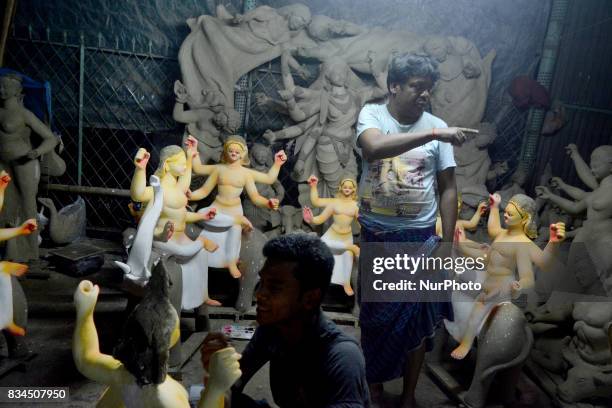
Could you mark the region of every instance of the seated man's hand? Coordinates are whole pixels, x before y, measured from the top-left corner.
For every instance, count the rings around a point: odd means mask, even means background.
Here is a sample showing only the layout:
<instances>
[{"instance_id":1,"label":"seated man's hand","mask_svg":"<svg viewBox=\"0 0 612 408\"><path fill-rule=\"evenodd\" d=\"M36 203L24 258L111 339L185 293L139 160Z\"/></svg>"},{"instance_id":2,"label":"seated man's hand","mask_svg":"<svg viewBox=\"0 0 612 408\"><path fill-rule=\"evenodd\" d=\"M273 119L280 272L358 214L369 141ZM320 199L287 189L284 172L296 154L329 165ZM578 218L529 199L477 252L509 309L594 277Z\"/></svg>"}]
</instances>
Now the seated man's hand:
<instances>
[{"instance_id":1,"label":"seated man's hand","mask_svg":"<svg viewBox=\"0 0 612 408\"><path fill-rule=\"evenodd\" d=\"M235 351L234 347L228 347L213 353L211 357L208 371L209 373L209 380L207 386L213 389L225 392L239 379L242 374L238 360L241 358L241 355Z\"/></svg>"},{"instance_id":2,"label":"seated man's hand","mask_svg":"<svg viewBox=\"0 0 612 408\"><path fill-rule=\"evenodd\" d=\"M222 349L226 348L230 346L230 340L227 336L222 333L218 332L210 332L206 337L203 342L201 349L201 357L203 368L208 371L211 358L214 353Z\"/></svg>"}]
</instances>

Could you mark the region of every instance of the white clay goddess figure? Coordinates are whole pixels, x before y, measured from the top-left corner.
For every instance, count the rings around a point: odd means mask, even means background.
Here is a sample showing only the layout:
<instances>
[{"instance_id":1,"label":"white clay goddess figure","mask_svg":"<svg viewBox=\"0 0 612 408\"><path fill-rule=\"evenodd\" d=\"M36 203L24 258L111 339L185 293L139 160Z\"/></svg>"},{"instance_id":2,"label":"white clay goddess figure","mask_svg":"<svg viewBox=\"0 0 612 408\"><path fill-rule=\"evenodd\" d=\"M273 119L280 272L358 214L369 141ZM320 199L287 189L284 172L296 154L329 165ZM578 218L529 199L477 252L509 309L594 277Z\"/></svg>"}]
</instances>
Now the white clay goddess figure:
<instances>
[{"instance_id":1,"label":"white clay goddess figure","mask_svg":"<svg viewBox=\"0 0 612 408\"><path fill-rule=\"evenodd\" d=\"M358 218L357 193L357 182L351 178L346 178L341 181L335 198L319 198L317 187L318 181L317 177L311 175L308 181L310 188L310 200L314 206L325 208L320 215L314 216L311 208L304 206L303 213L304 221L310 224L320 225L333 216L333 223L322 237L322 241L326 243L334 255L334 267L331 282L335 284L343 285L346 294L350 296L354 294L350 280L353 267L353 258L359 256L360 251L358 246L353 243L351 223Z\"/></svg>"},{"instance_id":2,"label":"white clay goddess figure","mask_svg":"<svg viewBox=\"0 0 612 408\"><path fill-rule=\"evenodd\" d=\"M459 251L469 258L485 258L486 278L483 284L483 292L477 297L462 333L452 330L458 327L447 324L448 331L461 342L450 355L456 359L463 359L468 353L485 320L496 305L518 298L522 293L534 287L535 283L533 263L547 271L551 262L550 256L556 245L565 239L565 227L563 223L552 224L549 243L543 252L531 241L536 237L535 208L535 201L524 194L517 194L510 199L504 213L505 229L501 227L499 216L499 205L502 199L498 194L490 195L490 212L488 222L488 232L493 241L490 247L467 239L463 230L459 227L456 233ZM518 278L514 275L516 270Z\"/></svg>"},{"instance_id":3,"label":"white clay goddess figure","mask_svg":"<svg viewBox=\"0 0 612 408\"><path fill-rule=\"evenodd\" d=\"M242 221L238 218L219 216L213 207L202 213L188 212L186 207L188 202L187 193L191 180L191 160L187 160L185 153L181 147L172 145L161 148L159 165L155 173L158 180L151 186L146 186L146 165L151 155L144 149L139 149L134 160L135 171L131 186L131 197L133 201L160 205L156 197L161 197L161 209L158 216L149 220L146 210L139 226L139 233L147 229L141 223L155 221L152 243L152 247L164 254L175 255L181 266L183 286L182 299L182 309L193 309L204 303L219 307L219 302L208 298L208 253L217 250L218 244L203 237L192 241L185 233L185 224L202 221L211 222L220 227L230 226ZM132 251L142 251L142 256L137 256L140 270L148 268L151 248L147 245L135 246L140 241L138 233ZM119 264L128 276L132 274L139 278L149 278L141 272L134 269L132 252L127 265ZM197 145L187 142L187 153L189 157L197 156Z\"/></svg>"},{"instance_id":4,"label":"white clay goddess figure","mask_svg":"<svg viewBox=\"0 0 612 408\"><path fill-rule=\"evenodd\" d=\"M240 251L242 227L252 228L251 223L244 217L240 196L245 189L249 198L256 206L277 210L279 206L279 200L274 198L269 199L260 195L254 183L272 184L276 181L281 167L287 159L283 150L276 153L273 165L267 174L261 173L246 167L249 163L247 144L242 137L233 135L228 137L225 143L220 164L208 165L202 165L197 154L193 159L193 170L196 175L209 175L204 185L200 188L190 193L190 200L197 201L206 197L212 190L214 186L218 186L218 193L211 206L217 209L220 214L224 214L242 219L241 225L234 225L227 231L216 231L205 228L202 232L202 236L212 240L220 245L220 249L209 258L210 266L220 268L228 268L231 275L235 278L239 278L241 273L237 265ZM197 146L195 139L191 139L192 143ZM198 211L207 211L209 207Z\"/></svg>"}]
</instances>

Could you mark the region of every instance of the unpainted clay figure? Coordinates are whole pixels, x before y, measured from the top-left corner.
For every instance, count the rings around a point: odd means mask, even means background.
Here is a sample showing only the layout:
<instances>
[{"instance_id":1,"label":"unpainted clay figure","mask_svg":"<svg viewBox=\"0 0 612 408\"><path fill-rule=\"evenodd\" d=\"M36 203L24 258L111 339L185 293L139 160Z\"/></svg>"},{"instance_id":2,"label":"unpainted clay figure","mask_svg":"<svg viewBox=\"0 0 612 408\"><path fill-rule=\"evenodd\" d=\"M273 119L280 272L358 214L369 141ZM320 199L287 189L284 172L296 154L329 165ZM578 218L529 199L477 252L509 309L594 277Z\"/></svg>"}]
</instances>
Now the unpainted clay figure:
<instances>
[{"instance_id":1,"label":"unpainted clay figure","mask_svg":"<svg viewBox=\"0 0 612 408\"><path fill-rule=\"evenodd\" d=\"M281 223L281 217L279 212L266 208L256 206L251 200L246 200L242 203L245 215L252 223L255 228L265 232L278 228ZM269 147L259 143L255 143L250 149L249 154L252 169L261 173L267 173L273 165L274 161L272 150ZM285 194L285 190L280 181L276 180L273 184L255 183L260 194L266 197L275 198L281 203Z\"/></svg>"},{"instance_id":2,"label":"unpainted clay figure","mask_svg":"<svg viewBox=\"0 0 612 408\"><path fill-rule=\"evenodd\" d=\"M590 169L580 156L575 145L568 145L568 151L575 164L578 175L586 185L593 189L590 193L564 184L560 185L575 201L566 199L552 193L547 187L541 186L535 187L540 198L551 201L569 214L578 214L586 210L586 219L574 238L567 261L569 268L574 270L581 286L586 289L591 285L582 278L595 271L595 277L603 284L603 288L608 295L612 294L612 253L609 248L609 244L612 240L612 145L601 145L592 151ZM585 266L585 258L590 258Z\"/></svg>"},{"instance_id":3,"label":"unpainted clay figure","mask_svg":"<svg viewBox=\"0 0 612 408\"><path fill-rule=\"evenodd\" d=\"M245 189L248 197L256 206L276 210L279 206L279 200L275 198L266 198L259 194L255 183L273 184L277 179L280 168L286 161L286 155L282 150L275 154L273 165L267 173L262 173L245 167L249 162L247 145L243 138L234 135L229 137L225 142L221 164L205 165L200 162L197 154L193 159L193 169L195 174L209 176L204 185L200 188L190 193L190 200L197 201L207 197L214 187L218 186L218 192L211 206L217 209L220 214L224 214L241 220L241 225L234 225L227 231L220 232L204 229L200 237L207 237L220 245L221 249L209 258L210 266L221 268L228 268L231 275L235 278L239 278L241 274L237 264L240 250L242 228L253 229L252 225L244 215L240 196ZM205 208L198 211L206 211Z\"/></svg>"},{"instance_id":4,"label":"unpainted clay figure","mask_svg":"<svg viewBox=\"0 0 612 408\"><path fill-rule=\"evenodd\" d=\"M35 218L37 214L36 198L40 179L40 167L39 158L43 155L50 152L57 145L58 140L51 130L30 111L23 106L21 77L13 74L7 74L0 77L0 168L4 169L14 181L7 189L7 206L1 218L11 226L17 226L22 220ZM22 262L38 259L38 234L34 233L7 242L6 259ZM43 140L38 146L34 146L31 140L32 132L36 133Z\"/></svg>"},{"instance_id":5,"label":"unpainted clay figure","mask_svg":"<svg viewBox=\"0 0 612 408\"><path fill-rule=\"evenodd\" d=\"M530 318L532 326L543 328L573 327L572 335L564 338L545 336L546 333L537 340L536 347L532 353L532 360L545 370L558 376L557 396L566 403L576 403L597 397L609 397L612 393L612 349L609 336L612 331L612 303L600 297L578 296L573 300L569 293L555 292L547 302L532 312Z\"/></svg>"},{"instance_id":6,"label":"unpainted clay figure","mask_svg":"<svg viewBox=\"0 0 612 408\"><path fill-rule=\"evenodd\" d=\"M154 270L149 285L149 291L127 320L123 336L114 352L114 356L101 353L99 347L98 334L94 323L93 314L100 288L89 281L82 281L75 291L74 300L77 313L72 350L76 367L83 375L92 380L109 386L95 406L102 408L134 407L169 408L190 408L188 395L183 386L167 374L168 350L180 340L178 316L168 298L168 279L165 263L162 259ZM222 396L241 375L238 362L240 355L232 348L227 348L214 354L211 358L209 382L199 401L198 408L216 408Z\"/></svg>"},{"instance_id":7,"label":"unpainted clay figure","mask_svg":"<svg viewBox=\"0 0 612 408\"><path fill-rule=\"evenodd\" d=\"M507 229L501 227L499 216L499 206L502 198L497 194L490 195L490 212L488 222L488 232L493 241L489 248L466 238L462 229L457 229L458 250L466 256L485 259L485 265L487 276L483 286L483 291L476 299L465 328L451 332L455 338L460 337L460 344L450 355L456 359L463 359L471 349L474 340L487 317L496 305L510 301L519 297L522 291L527 291L534 287L535 281L533 269L533 263L547 270L553 250L564 239L565 227L562 223L551 225L551 239L543 252L531 241L536 237L535 212L535 201L529 197L521 194L512 197L504 211L504 219ZM515 276L515 269L518 274L518 280Z\"/></svg>"},{"instance_id":8,"label":"unpainted clay figure","mask_svg":"<svg viewBox=\"0 0 612 408\"><path fill-rule=\"evenodd\" d=\"M240 125L240 114L232 108L226 106L222 94L204 89L200 101L194 101L188 93L184 85L177 80L174 87L176 101L173 112L173 117L175 121L186 124L185 141L190 134L198 140L198 151L202 163L213 162L217 164L220 160L224 136L236 133ZM185 110L185 103L189 104L190 110Z\"/></svg>"},{"instance_id":9,"label":"unpainted clay figure","mask_svg":"<svg viewBox=\"0 0 612 408\"><path fill-rule=\"evenodd\" d=\"M392 53L424 53L434 58L438 63L441 76L433 92L431 103L433 113L451 125L473 128L483 119L491 77L491 66L495 56L494 50L482 59L473 43L462 37L423 36L405 31L390 31L377 27L372 28L363 28L355 35L344 38L336 38L325 41L318 41L313 37L317 44L310 48L299 47L297 51L299 56L307 58L315 58L321 61L333 57L342 58L353 70L366 74L373 74L367 56L369 50L375 51L377 56L374 67L386 65Z\"/></svg>"},{"instance_id":10,"label":"unpainted clay figure","mask_svg":"<svg viewBox=\"0 0 612 408\"><path fill-rule=\"evenodd\" d=\"M333 216L333 223L321 238L333 252L335 261L331 281L335 284L343 285L345 293L351 297L354 293L351 284L351 273L353 269L353 259L359 257L360 249L353 242L351 223L358 218L357 193L357 182L352 178L346 178L341 181L335 198L319 198L317 187L318 179L311 175L308 181L311 189L310 200L314 206L324 208L320 215L314 216L311 208L304 206L303 213L304 221L309 224L320 225Z\"/></svg>"},{"instance_id":11,"label":"unpainted clay figure","mask_svg":"<svg viewBox=\"0 0 612 408\"><path fill-rule=\"evenodd\" d=\"M186 207L188 202L187 193L191 179L191 156L197 156L197 148L195 143L187 143L188 160L182 148L174 145L164 147L160 152L160 162L155 174L159 180L163 202L159 217L144 218L140 221L155 222L155 228L148 227L144 230L153 229L153 247L162 254L177 255L181 265L183 286L182 301L182 309L192 309L204 303L211 305L221 305L217 301L210 299L208 293L208 252L214 251L219 247L216 243L201 237L192 241L185 233L186 224L203 221L219 223L223 226L230 226L239 221L231 217L219 216L213 207L202 213L188 212ZM146 186L146 168L150 155L146 150L141 148L134 157L135 171L130 190L132 200L159 207L159 202L153 198L156 186L155 178L153 186ZM144 254L138 256L140 268L145 268L150 256L150 249L144 244L138 247ZM139 272L123 267L126 273L142 279L143 271ZM132 251L138 248L133 247Z\"/></svg>"},{"instance_id":12,"label":"unpainted clay figure","mask_svg":"<svg viewBox=\"0 0 612 408\"><path fill-rule=\"evenodd\" d=\"M234 107L234 87L239 78L261 65L279 57L284 47L291 46L316 45L308 36L305 30L311 19L310 9L302 4L293 4L276 9L266 6L260 6L242 15L232 15L221 5L217 7L217 16L204 15L187 21L191 29L191 33L184 40L180 48L178 57L184 85L193 99L197 99L204 89L213 90L221 94L227 107ZM306 70L300 68L296 60L290 62L295 69L300 69L302 76L306 76Z\"/></svg>"},{"instance_id":13,"label":"unpainted clay figure","mask_svg":"<svg viewBox=\"0 0 612 408\"><path fill-rule=\"evenodd\" d=\"M494 124L486 122L482 122L475 127L480 131L474 138L467 140L462 146L454 146L454 156L457 166L455 171L456 173L457 191L462 194L463 201L474 209L479 201L486 201L489 193L486 186L487 182L493 180L507 170L507 163L503 163L497 166L493 167L488 152L488 148L495 140L497 136L497 131Z\"/></svg>"},{"instance_id":14,"label":"unpainted clay figure","mask_svg":"<svg viewBox=\"0 0 612 408\"><path fill-rule=\"evenodd\" d=\"M321 64L319 77L308 89L295 85L287 62L291 51L285 50L281 57L284 90L281 94L287 107L288 114L297 124L278 131L267 130L263 137L270 142L297 138L295 150L298 156L292 175L296 181L306 181L307 177L312 174L321 176L321 195L331 195L336 191L343 173L357 176L357 167L353 147L354 127L360 110L366 102L382 97L387 94L382 72L377 72L375 76L378 80L378 87L364 86L356 90L349 86L349 80L353 74L349 66L340 58L331 58ZM368 61L373 62L375 55L370 52Z\"/></svg>"},{"instance_id":15,"label":"unpainted clay figure","mask_svg":"<svg viewBox=\"0 0 612 408\"><path fill-rule=\"evenodd\" d=\"M529 175L527 170L519 166L515 171L510 178L509 182L503 185L499 191L497 191L501 198L501 202L503 206L507 205L510 198L517 194L525 194L524 186L526 182Z\"/></svg>"},{"instance_id":16,"label":"unpainted clay figure","mask_svg":"<svg viewBox=\"0 0 612 408\"><path fill-rule=\"evenodd\" d=\"M27 265L4 261L0 261L0 330L6 330L10 335L17 336L25 336L25 328L18 326L14 320L13 290L13 286L19 284L15 277L22 276L28 269ZM37 223L35 219L29 219L23 223L20 227L12 228L4 228L0 229L0 241L6 241L19 236L29 235L37 229ZM4 169L0 173L0 212L4 204L5 192L11 180L9 175ZM24 324L26 322L16 322Z\"/></svg>"}]
</instances>

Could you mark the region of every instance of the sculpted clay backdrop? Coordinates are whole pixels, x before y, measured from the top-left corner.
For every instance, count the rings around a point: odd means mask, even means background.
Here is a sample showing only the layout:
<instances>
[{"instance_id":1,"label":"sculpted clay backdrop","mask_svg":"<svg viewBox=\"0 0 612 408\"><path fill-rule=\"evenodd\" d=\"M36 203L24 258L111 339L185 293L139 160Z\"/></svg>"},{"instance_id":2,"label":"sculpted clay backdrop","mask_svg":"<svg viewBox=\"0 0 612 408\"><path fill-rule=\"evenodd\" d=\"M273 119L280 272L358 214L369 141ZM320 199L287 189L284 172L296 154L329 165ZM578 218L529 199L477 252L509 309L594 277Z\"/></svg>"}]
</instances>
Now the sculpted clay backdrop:
<instances>
[{"instance_id":1,"label":"sculpted clay backdrop","mask_svg":"<svg viewBox=\"0 0 612 408\"><path fill-rule=\"evenodd\" d=\"M313 13L350 21L365 27L383 27L389 30L409 31L421 34L439 34L449 36L463 36L474 43L483 57L494 48L498 52L494 62L486 119L490 120L494 114L504 90L514 76L526 73L537 58L545 31L550 1L512 0L371 0L311 0L301 2L310 7ZM15 25L20 28L30 24L36 29L50 27L55 30L68 30L68 35L82 31L95 42L99 33L103 33L105 44L114 46L116 37L120 46L131 48L132 38L136 38L136 48L145 49L151 41L154 52L176 56L180 45L190 30L185 23L188 18L213 13L217 4L225 4L231 12L242 10L242 1L192 1L140 0L128 2L119 8L113 0L52 0L45 2L23 0L18 3ZM293 1L258 1L257 5L279 7L294 3Z\"/></svg>"}]
</instances>

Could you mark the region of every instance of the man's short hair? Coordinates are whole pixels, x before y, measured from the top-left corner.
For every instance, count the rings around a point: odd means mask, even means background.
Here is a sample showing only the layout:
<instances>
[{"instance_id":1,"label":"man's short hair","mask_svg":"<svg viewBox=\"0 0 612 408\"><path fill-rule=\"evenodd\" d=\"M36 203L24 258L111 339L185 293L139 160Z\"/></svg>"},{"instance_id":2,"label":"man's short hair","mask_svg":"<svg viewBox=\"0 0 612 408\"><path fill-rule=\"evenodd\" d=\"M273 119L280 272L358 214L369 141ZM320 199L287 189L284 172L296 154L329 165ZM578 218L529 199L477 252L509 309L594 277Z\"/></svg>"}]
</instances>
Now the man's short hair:
<instances>
[{"instance_id":1,"label":"man's short hair","mask_svg":"<svg viewBox=\"0 0 612 408\"><path fill-rule=\"evenodd\" d=\"M412 77L430 77L434 83L439 79L438 65L435 60L427 56L420 55L409 53L394 53L389 63L387 81L387 85L389 92L392 84L398 84L403 85Z\"/></svg>"},{"instance_id":2,"label":"man's short hair","mask_svg":"<svg viewBox=\"0 0 612 408\"><path fill-rule=\"evenodd\" d=\"M273 238L266 243L263 249L263 254L266 258L278 261L287 261L296 263L293 273L296 279L300 282L301 292L314 289L320 288L323 295L325 293L330 284L334 263L334 258L329 248L320 238L313 234L297 232Z\"/></svg>"}]
</instances>

